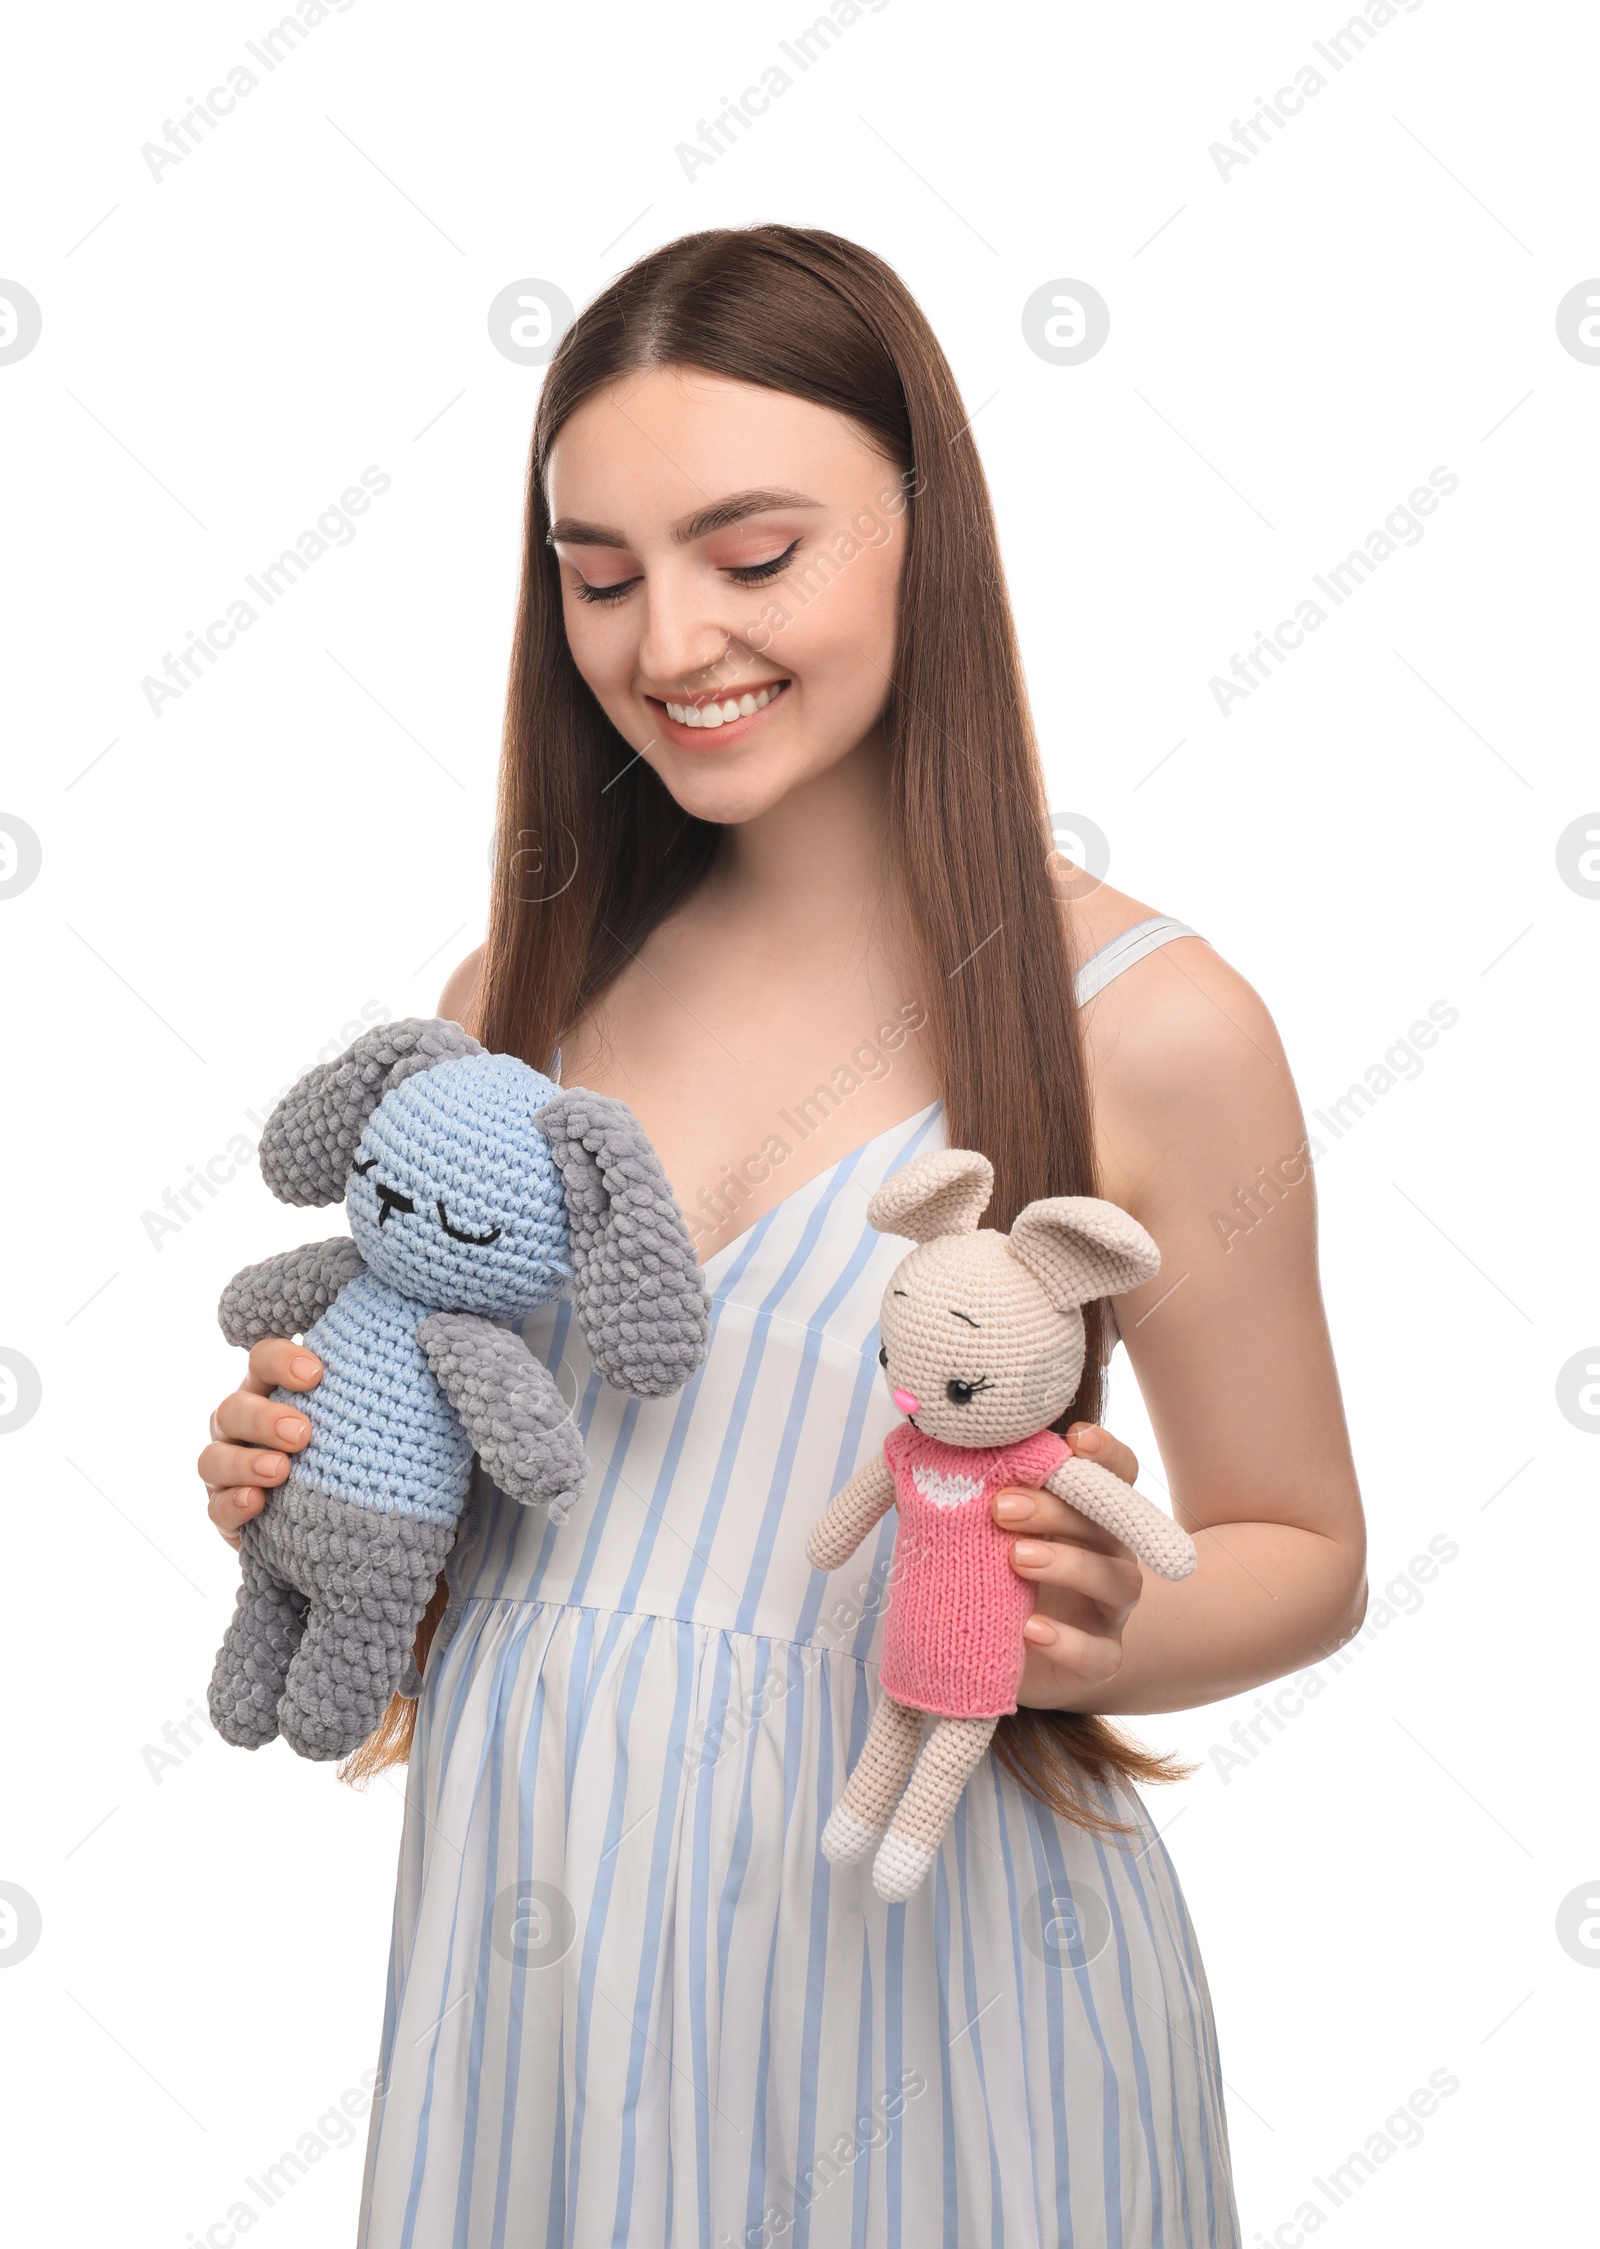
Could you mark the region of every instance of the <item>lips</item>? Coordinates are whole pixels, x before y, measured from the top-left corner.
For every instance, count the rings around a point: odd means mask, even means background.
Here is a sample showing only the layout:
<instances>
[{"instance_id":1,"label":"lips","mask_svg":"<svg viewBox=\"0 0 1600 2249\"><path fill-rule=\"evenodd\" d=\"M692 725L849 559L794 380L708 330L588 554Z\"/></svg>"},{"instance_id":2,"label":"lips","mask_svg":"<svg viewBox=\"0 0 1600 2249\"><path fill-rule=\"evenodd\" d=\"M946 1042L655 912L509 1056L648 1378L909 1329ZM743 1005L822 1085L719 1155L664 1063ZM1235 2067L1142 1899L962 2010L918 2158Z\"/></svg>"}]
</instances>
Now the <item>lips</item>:
<instances>
[{"instance_id":1,"label":"lips","mask_svg":"<svg viewBox=\"0 0 1600 2249\"><path fill-rule=\"evenodd\" d=\"M701 751L733 746L749 738L789 689L791 682L786 678L767 682L736 695L709 693L690 699L646 697L657 715L661 732L676 746Z\"/></svg>"}]
</instances>

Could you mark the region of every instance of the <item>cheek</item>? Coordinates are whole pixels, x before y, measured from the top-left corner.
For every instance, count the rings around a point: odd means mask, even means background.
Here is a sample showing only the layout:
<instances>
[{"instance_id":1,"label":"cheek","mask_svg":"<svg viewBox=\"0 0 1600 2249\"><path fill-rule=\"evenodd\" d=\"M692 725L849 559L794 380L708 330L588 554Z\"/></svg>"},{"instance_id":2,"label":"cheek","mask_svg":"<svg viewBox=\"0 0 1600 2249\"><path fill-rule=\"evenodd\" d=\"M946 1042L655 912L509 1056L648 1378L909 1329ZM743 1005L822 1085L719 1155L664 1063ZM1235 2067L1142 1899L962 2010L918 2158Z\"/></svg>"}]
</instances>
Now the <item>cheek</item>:
<instances>
[{"instance_id":1,"label":"cheek","mask_svg":"<svg viewBox=\"0 0 1600 2249\"><path fill-rule=\"evenodd\" d=\"M860 550L851 562L828 563L834 574L819 586L815 568L810 583L816 592L796 581L794 595L787 604L796 614L790 631L798 646L803 642L817 658L871 677L869 657L881 661L886 651L892 651L896 632L900 570L899 542L889 547Z\"/></svg>"},{"instance_id":2,"label":"cheek","mask_svg":"<svg viewBox=\"0 0 1600 2249\"><path fill-rule=\"evenodd\" d=\"M799 576L774 588L772 595L789 612L790 622L766 645L765 660L794 674L804 691L806 708L831 737L837 728L852 741L869 728L883 708L896 653L899 559L892 551L864 550L817 591L815 573L808 587Z\"/></svg>"},{"instance_id":3,"label":"cheek","mask_svg":"<svg viewBox=\"0 0 1600 2249\"><path fill-rule=\"evenodd\" d=\"M579 673L598 699L604 702L631 678L637 633L625 619L626 604L613 611L597 604L587 604L564 592L563 617L568 646Z\"/></svg>"},{"instance_id":4,"label":"cheek","mask_svg":"<svg viewBox=\"0 0 1600 2249\"><path fill-rule=\"evenodd\" d=\"M563 622L567 628L567 646L586 683L599 693L619 666L619 651L626 643L626 634L617 630L622 619L597 603L586 603L572 594L563 594Z\"/></svg>"}]
</instances>

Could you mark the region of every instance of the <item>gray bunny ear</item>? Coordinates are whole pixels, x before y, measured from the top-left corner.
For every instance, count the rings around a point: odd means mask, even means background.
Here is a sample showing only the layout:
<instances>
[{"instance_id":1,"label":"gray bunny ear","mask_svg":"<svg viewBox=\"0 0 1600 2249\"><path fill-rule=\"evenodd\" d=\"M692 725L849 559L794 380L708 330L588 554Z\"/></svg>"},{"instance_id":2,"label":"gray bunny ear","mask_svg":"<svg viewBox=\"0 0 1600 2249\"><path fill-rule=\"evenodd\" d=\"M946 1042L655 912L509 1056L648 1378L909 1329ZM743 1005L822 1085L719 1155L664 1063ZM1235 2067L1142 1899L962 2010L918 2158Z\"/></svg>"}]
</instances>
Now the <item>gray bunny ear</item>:
<instances>
[{"instance_id":1,"label":"gray bunny ear","mask_svg":"<svg viewBox=\"0 0 1600 2249\"><path fill-rule=\"evenodd\" d=\"M271 1111L264 1128L258 1157L264 1180L275 1197L293 1205L325 1205L343 1200L355 1150L366 1121L390 1089L408 1076L450 1060L485 1051L457 1023L443 1019L411 1018L375 1026L360 1036L339 1058L308 1070Z\"/></svg>"},{"instance_id":2,"label":"gray bunny ear","mask_svg":"<svg viewBox=\"0 0 1600 2249\"><path fill-rule=\"evenodd\" d=\"M709 1299L688 1232L658 1157L626 1103L573 1087L534 1112L534 1123L549 1143L563 1186L570 1226L576 1314L598 1370L611 1385L648 1397L667 1395L680 1388L704 1358L709 1331Z\"/></svg>"}]
</instances>

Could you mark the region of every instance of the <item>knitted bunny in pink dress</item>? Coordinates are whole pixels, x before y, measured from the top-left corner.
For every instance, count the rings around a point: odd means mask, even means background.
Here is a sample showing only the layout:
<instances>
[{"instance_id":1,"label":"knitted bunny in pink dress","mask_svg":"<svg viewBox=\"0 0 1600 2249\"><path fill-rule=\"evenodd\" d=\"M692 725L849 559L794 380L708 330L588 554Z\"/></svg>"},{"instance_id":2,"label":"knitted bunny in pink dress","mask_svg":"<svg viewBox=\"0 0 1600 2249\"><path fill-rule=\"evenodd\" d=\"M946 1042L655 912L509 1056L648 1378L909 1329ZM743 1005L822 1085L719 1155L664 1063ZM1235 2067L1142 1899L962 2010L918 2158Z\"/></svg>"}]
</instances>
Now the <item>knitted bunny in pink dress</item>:
<instances>
[{"instance_id":1,"label":"knitted bunny in pink dress","mask_svg":"<svg viewBox=\"0 0 1600 2249\"><path fill-rule=\"evenodd\" d=\"M859 1760L821 1837L824 1854L836 1862L858 1860L875 1847L873 1886L892 1902L909 1897L930 1868L960 1796L1003 1714L1014 1711L1026 1649L1021 1630L1035 1606L1034 1588L1011 1568L1012 1536L993 1522L992 1498L1003 1485L1043 1487L1112 1533L1158 1576L1182 1580L1196 1567L1194 1543L1172 1520L1104 1468L1076 1456L1048 1427L1073 1401L1086 1351L1082 1305L1149 1280L1160 1266L1155 1243L1129 1214L1095 1197L1055 1197L1028 1205L1008 1235L978 1227L994 1186L990 1162L974 1151L942 1150L912 1160L868 1204L869 1224L920 1244L893 1273L880 1308L881 1364L904 1423L835 1497L807 1540L807 1556L819 1570L841 1567L892 1503L900 1514L880 1654L880 1695Z\"/></svg>"}]
</instances>

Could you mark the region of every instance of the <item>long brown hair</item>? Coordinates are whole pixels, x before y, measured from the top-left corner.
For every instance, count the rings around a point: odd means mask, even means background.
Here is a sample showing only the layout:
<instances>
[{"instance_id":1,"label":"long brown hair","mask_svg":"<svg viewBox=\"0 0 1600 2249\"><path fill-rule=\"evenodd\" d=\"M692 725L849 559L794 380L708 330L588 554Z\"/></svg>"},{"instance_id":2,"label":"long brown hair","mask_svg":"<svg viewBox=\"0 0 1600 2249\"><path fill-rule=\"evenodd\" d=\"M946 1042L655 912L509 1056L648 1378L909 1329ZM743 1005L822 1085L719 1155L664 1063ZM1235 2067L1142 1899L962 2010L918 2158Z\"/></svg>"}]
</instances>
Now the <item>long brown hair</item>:
<instances>
[{"instance_id":1,"label":"long brown hair","mask_svg":"<svg viewBox=\"0 0 1600 2249\"><path fill-rule=\"evenodd\" d=\"M996 1170L990 1222L1002 1229L1034 1198L1096 1192L1090 1100L1040 767L985 479L958 389L927 320L893 270L857 244L818 230L769 225L688 235L626 270L571 326L549 365L535 421L528 478L524 561L508 691L492 904L473 1027L483 1042L541 1066L710 865L719 829L685 813L605 717L569 655L544 487L552 444L569 417L599 386L646 367L683 366L790 394L842 412L863 428L897 473L907 522L897 650L883 721L890 751L889 832L922 980L928 1046L951 1144L982 1149ZM1060 1816L1101 1831L1116 1825L1083 1785L1178 1778L1178 1769L1095 1717L1024 1709L1001 1721L993 1747L1013 1776ZM343 1770L358 1779L407 1756L415 1706L396 1698L378 1731ZM1067 1421L1100 1418L1106 1307L1088 1306L1085 1372ZM436 1602L418 1635L424 1653L443 1603Z\"/></svg>"}]
</instances>

